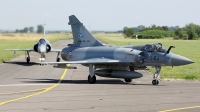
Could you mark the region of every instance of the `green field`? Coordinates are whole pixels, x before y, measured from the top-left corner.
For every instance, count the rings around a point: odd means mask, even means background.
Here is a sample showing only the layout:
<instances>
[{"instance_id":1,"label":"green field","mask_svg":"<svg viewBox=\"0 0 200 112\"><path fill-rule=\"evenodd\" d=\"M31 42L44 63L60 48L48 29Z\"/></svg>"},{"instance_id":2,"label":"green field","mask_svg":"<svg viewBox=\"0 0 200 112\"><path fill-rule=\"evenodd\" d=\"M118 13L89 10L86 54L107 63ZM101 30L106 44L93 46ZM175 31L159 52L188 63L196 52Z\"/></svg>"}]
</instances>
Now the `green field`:
<instances>
[{"instance_id":1,"label":"green field","mask_svg":"<svg viewBox=\"0 0 200 112\"><path fill-rule=\"evenodd\" d=\"M106 44L110 45L123 46L132 45L136 45L148 43L158 42L162 43L165 48L168 49L168 47L172 45L176 47L171 50L171 52L181 55L195 61L195 63L188 65L175 67L177 66L171 67L162 67L161 74L160 78L161 77L163 79L179 79L196 80L200 80L200 50L199 52L200 46L200 40L173 40L169 38L167 39L136 39L124 38L123 35L117 34L107 35L99 34L95 34L94 37L95 37L100 41ZM155 72L154 68L150 67L149 66L150 72L154 73Z\"/></svg>"},{"instance_id":2,"label":"green field","mask_svg":"<svg viewBox=\"0 0 200 112\"><path fill-rule=\"evenodd\" d=\"M13 52L11 51L6 51L3 49L20 48L33 48L33 46L36 42L37 41L44 36L42 35L44 34L0 34L0 63L4 62L2 61L7 61L17 56L24 54L24 52L18 51L16 56L13 56ZM54 42L60 40L58 39L62 39L72 37L72 35L68 34L64 34L65 33L61 34L47 34L46 37L50 42Z\"/></svg>"}]
</instances>

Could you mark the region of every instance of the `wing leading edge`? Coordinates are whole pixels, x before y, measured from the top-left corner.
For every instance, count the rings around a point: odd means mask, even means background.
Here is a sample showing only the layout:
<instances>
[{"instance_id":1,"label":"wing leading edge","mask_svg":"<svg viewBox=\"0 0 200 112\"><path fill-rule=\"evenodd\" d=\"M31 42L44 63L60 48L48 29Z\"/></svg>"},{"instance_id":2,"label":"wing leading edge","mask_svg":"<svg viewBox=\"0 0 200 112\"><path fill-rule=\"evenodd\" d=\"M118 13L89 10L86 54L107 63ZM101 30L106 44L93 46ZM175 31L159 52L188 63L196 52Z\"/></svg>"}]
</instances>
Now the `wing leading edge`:
<instances>
[{"instance_id":1,"label":"wing leading edge","mask_svg":"<svg viewBox=\"0 0 200 112\"><path fill-rule=\"evenodd\" d=\"M113 59L99 58L91 58L93 59L89 59L77 61L73 61L59 62L43 62L43 64L48 64L52 65L56 64L60 65L58 64L105 64L120 63L132 63L130 61L122 60Z\"/></svg>"},{"instance_id":2,"label":"wing leading edge","mask_svg":"<svg viewBox=\"0 0 200 112\"><path fill-rule=\"evenodd\" d=\"M50 53L51 52L61 52L63 50L59 49L51 49Z\"/></svg>"},{"instance_id":3,"label":"wing leading edge","mask_svg":"<svg viewBox=\"0 0 200 112\"><path fill-rule=\"evenodd\" d=\"M6 49L4 50L15 51L34 51L34 49Z\"/></svg>"}]
</instances>

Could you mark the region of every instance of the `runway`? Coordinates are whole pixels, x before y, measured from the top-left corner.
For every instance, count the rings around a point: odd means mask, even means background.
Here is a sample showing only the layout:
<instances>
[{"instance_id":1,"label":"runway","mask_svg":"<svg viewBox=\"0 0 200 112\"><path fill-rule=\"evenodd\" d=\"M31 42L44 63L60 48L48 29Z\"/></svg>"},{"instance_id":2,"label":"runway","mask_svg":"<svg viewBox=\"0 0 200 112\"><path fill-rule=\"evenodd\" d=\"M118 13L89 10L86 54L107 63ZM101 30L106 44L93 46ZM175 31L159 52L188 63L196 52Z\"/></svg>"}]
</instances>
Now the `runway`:
<instances>
[{"instance_id":1,"label":"runway","mask_svg":"<svg viewBox=\"0 0 200 112\"><path fill-rule=\"evenodd\" d=\"M121 79L117 79L98 77L97 75L97 82L94 84L88 84L87 80L89 68L76 64L78 69L74 70L70 69L69 70L65 69L53 68L51 65L41 66L33 62L38 62L40 55L36 53L30 53L31 61L29 65L26 64L24 55L17 57L6 63L0 64L0 112L44 112L48 111L63 112L69 111L94 112L100 112L104 111L113 112L154 112L158 111L163 112L175 111L182 112L200 112L200 81L168 81L162 80L159 85L155 86L151 85L152 75L145 71L138 71L143 73L144 77L139 79L135 79L130 83L126 83ZM72 43L72 40L61 40L52 44L54 48L62 49L65 44ZM56 61L56 53L47 53L45 61Z\"/></svg>"}]
</instances>

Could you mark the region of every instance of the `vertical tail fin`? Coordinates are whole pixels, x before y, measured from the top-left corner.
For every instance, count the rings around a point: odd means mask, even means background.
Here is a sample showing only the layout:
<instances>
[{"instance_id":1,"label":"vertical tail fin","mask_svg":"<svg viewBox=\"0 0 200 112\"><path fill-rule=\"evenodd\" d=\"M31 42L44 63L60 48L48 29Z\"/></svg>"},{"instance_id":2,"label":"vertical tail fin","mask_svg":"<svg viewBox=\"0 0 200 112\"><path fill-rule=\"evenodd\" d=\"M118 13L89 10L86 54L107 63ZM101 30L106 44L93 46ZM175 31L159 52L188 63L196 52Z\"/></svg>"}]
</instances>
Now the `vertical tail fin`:
<instances>
[{"instance_id":1,"label":"vertical tail fin","mask_svg":"<svg viewBox=\"0 0 200 112\"><path fill-rule=\"evenodd\" d=\"M83 23L81 23L74 15L70 15L72 16L69 16L69 23L67 24L71 25L73 35L74 45L79 46L85 47L90 46L104 46L94 38L83 25Z\"/></svg>"},{"instance_id":2,"label":"vertical tail fin","mask_svg":"<svg viewBox=\"0 0 200 112\"><path fill-rule=\"evenodd\" d=\"M43 27L43 38L45 38L46 40L45 33L45 26L46 24L44 22Z\"/></svg>"}]
</instances>

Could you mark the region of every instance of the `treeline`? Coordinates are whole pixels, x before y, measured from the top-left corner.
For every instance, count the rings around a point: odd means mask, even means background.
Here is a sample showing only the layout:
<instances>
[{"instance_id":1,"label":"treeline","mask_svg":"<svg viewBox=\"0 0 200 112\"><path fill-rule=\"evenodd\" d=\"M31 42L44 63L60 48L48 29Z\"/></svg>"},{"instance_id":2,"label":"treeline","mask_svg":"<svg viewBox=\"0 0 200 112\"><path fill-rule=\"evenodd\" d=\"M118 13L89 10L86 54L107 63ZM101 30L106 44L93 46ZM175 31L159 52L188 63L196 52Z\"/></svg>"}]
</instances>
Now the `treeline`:
<instances>
[{"instance_id":1,"label":"treeline","mask_svg":"<svg viewBox=\"0 0 200 112\"><path fill-rule=\"evenodd\" d=\"M15 33L33 33L34 31L34 27L26 27L23 29L17 29L16 28Z\"/></svg>"},{"instance_id":2,"label":"treeline","mask_svg":"<svg viewBox=\"0 0 200 112\"><path fill-rule=\"evenodd\" d=\"M158 26L154 25L147 27L146 27L142 25L138 26L139 27L134 27L130 28L126 27L123 28L123 33L125 37L129 37L143 39L157 39L167 37L173 37L175 39L196 39L200 38L200 26L192 23L188 24L187 24L182 28L181 28L178 26L170 26L172 27L164 26Z\"/></svg>"},{"instance_id":3,"label":"treeline","mask_svg":"<svg viewBox=\"0 0 200 112\"><path fill-rule=\"evenodd\" d=\"M16 28L15 33L34 33L34 27L26 27L23 29L17 29ZM43 33L44 32L44 28L43 25L37 25L37 31L35 32L39 33Z\"/></svg>"}]
</instances>

